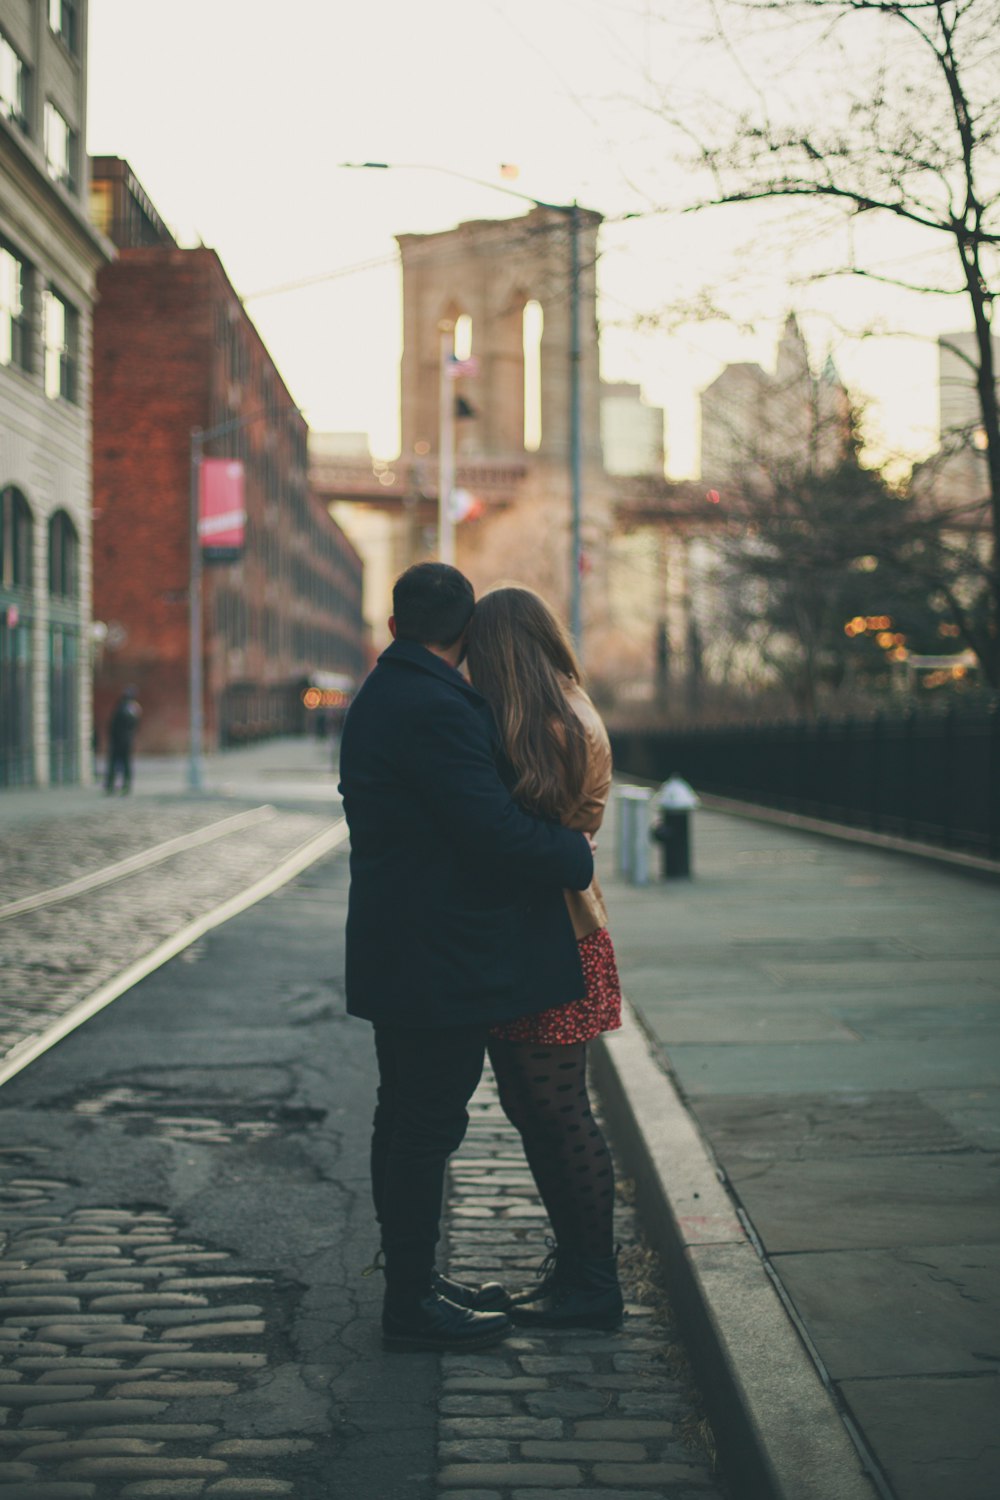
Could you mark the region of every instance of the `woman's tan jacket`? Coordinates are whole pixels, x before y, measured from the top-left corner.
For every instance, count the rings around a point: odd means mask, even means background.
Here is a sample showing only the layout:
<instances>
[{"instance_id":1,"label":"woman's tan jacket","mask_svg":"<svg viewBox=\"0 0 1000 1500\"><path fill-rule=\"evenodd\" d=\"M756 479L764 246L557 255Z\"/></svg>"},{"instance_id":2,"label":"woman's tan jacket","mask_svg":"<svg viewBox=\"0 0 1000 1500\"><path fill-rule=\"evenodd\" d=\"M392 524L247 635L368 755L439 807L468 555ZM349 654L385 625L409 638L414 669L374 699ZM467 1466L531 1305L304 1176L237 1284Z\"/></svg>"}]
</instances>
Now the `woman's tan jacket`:
<instances>
[{"instance_id":1,"label":"woman's tan jacket","mask_svg":"<svg viewBox=\"0 0 1000 1500\"><path fill-rule=\"evenodd\" d=\"M612 782L612 753L606 729L598 713L585 691L575 683L568 681L566 685L566 698L585 729L588 752L586 773L582 792L575 806L561 820L566 826L593 834L600 828ZM566 891L565 896L577 940L607 926L607 913L596 874L590 886L584 892Z\"/></svg>"}]
</instances>

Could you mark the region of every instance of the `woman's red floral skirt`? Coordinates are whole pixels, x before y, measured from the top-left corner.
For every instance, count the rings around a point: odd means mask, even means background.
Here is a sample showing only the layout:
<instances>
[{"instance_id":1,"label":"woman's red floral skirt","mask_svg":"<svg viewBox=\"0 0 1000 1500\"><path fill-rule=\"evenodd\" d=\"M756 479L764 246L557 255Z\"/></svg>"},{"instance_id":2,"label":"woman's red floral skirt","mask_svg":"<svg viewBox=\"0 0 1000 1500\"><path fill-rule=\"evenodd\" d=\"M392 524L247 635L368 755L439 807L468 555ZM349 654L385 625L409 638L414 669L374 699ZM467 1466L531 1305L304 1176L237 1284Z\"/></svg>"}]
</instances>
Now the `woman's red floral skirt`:
<instances>
[{"instance_id":1,"label":"woman's red floral skirt","mask_svg":"<svg viewBox=\"0 0 1000 1500\"><path fill-rule=\"evenodd\" d=\"M618 1029L621 1025L621 990L613 944L608 930L603 928L578 940L585 982L585 994L583 998L493 1027L490 1034L511 1042L524 1042L549 1045L567 1045L589 1041L603 1032Z\"/></svg>"}]
</instances>

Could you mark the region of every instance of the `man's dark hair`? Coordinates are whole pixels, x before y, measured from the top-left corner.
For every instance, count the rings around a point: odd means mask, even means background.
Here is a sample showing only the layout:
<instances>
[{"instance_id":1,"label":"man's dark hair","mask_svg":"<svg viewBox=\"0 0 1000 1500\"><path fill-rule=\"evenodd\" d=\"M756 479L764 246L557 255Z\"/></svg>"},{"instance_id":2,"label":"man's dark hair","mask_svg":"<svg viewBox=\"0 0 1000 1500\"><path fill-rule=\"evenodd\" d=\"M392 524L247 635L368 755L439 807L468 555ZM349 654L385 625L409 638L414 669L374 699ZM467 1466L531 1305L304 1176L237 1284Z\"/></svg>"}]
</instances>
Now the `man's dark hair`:
<instances>
[{"instance_id":1,"label":"man's dark hair","mask_svg":"<svg viewBox=\"0 0 1000 1500\"><path fill-rule=\"evenodd\" d=\"M411 641L426 645L449 647L459 639L471 619L474 608L474 591L468 579L453 566L437 562L414 564L397 579L393 589L393 612L395 619L397 639Z\"/></svg>"}]
</instances>

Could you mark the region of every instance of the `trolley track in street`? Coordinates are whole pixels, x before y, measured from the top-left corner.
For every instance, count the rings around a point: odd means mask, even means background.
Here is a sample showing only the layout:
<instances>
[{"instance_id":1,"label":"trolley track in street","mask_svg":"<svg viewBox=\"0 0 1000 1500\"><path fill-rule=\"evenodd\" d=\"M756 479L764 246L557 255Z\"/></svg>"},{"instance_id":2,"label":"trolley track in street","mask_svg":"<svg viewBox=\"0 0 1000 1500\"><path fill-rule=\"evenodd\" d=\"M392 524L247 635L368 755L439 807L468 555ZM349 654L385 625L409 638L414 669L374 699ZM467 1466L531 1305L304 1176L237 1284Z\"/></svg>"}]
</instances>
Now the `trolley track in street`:
<instances>
[{"instance_id":1,"label":"trolley track in street","mask_svg":"<svg viewBox=\"0 0 1000 1500\"><path fill-rule=\"evenodd\" d=\"M214 929L276 891L345 842L348 830L343 817L332 823L314 814L282 814L268 803L205 825L77 877L36 891L0 907L0 1086L132 987ZM207 848L213 859L194 858Z\"/></svg>"},{"instance_id":2,"label":"trolley track in street","mask_svg":"<svg viewBox=\"0 0 1000 1500\"><path fill-rule=\"evenodd\" d=\"M127 858L95 870L70 881L42 890L0 906L0 922L65 901L116 882L171 858L180 853L232 835L277 816L277 810L268 803L231 816L188 833L180 835Z\"/></svg>"}]
</instances>

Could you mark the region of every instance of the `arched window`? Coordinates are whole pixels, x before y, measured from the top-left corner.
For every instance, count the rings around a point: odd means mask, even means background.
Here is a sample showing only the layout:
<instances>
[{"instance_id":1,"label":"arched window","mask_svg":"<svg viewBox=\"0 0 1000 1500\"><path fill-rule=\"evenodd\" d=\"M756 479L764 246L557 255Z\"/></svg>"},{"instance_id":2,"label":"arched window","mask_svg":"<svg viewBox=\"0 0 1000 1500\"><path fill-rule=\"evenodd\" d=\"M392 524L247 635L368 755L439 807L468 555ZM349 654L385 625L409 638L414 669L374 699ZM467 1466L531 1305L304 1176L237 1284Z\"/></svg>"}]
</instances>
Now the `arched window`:
<instances>
[{"instance_id":1,"label":"arched window","mask_svg":"<svg viewBox=\"0 0 1000 1500\"><path fill-rule=\"evenodd\" d=\"M24 496L13 485L0 488L0 786L30 784L34 778L33 685L33 643L34 627L31 592L32 577L33 525L31 510Z\"/></svg>"},{"instance_id":2,"label":"arched window","mask_svg":"<svg viewBox=\"0 0 1000 1500\"><path fill-rule=\"evenodd\" d=\"M79 611L79 544L77 531L69 515L60 510L50 517L48 526L49 644L49 774L52 785L76 782L79 772L79 715L81 651L82 638Z\"/></svg>"},{"instance_id":3,"label":"arched window","mask_svg":"<svg viewBox=\"0 0 1000 1500\"><path fill-rule=\"evenodd\" d=\"M473 327L471 315L462 314L455 321L453 346L455 358L460 361L468 360L472 354L472 341Z\"/></svg>"},{"instance_id":4,"label":"arched window","mask_svg":"<svg viewBox=\"0 0 1000 1500\"><path fill-rule=\"evenodd\" d=\"M0 493L0 588L30 590L33 575L32 558L33 523L31 510L23 494L12 486L7 486Z\"/></svg>"},{"instance_id":5,"label":"arched window","mask_svg":"<svg viewBox=\"0 0 1000 1500\"><path fill-rule=\"evenodd\" d=\"M48 539L49 591L51 598L74 599L79 597L78 534L69 516L64 511L58 511L50 518Z\"/></svg>"},{"instance_id":6,"label":"arched window","mask_svg":"<svg viewBox=\"0 0 1000 1500\"><path fill-rule=\"evenodd\" d=\"M524 447L526 451L537 452L541 445L542 431L541 382L541 345L544 320L542 307L538 301L530 300L524 305L522 317L523 370Z\"/></svg>"}]
</instances>

